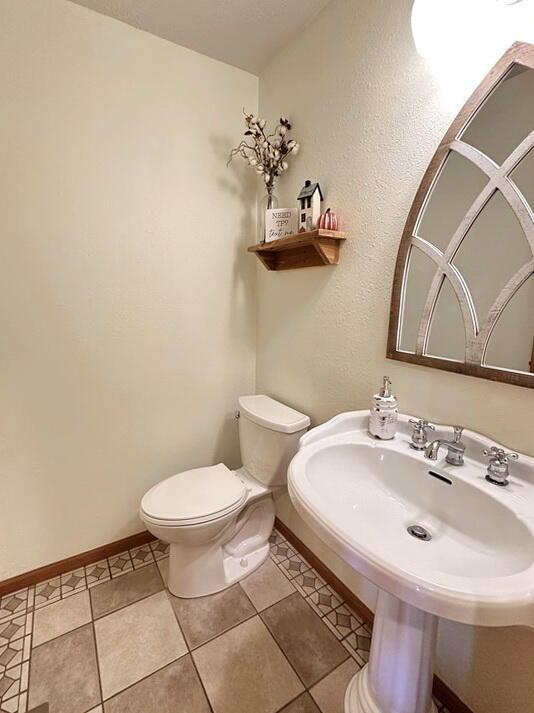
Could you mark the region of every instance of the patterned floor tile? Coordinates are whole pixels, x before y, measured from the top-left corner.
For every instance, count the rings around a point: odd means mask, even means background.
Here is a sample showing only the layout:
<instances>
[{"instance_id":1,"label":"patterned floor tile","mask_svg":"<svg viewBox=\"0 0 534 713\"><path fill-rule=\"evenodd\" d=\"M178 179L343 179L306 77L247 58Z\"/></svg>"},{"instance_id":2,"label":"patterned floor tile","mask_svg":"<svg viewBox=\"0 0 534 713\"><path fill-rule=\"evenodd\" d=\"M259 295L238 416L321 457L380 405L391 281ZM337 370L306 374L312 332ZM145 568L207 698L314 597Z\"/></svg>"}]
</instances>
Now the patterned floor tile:
<instances>
[{"instance_id":1,"label":"patterned floor tile","mask_svg":"<svg viewBox=\"0 0 534 713\"><path fill-rule=\"evenodd\" d=\"M366 626L362 626L355 632L350 633L342 642L357 661L362 661L363 663L367 663L369 659L369 655L371 640L371 634Z\"/></svg>"},{"instance_id":2,"label":"patterned floor tile","mask_svg":"<svg viewBox=\"0 0 534 713\"><path fill-rule=\"evenodd\" d=\"M335 592L328 586L325 586L320 589L312 592L309 597L309 602L321 617L331 612L342 604L341 600Z\"/></svg>"},{"instance_id":3,"label":"patterned floor tile","mask_svg":"<svg viewBox=\"0 0 534 713\"><path fill-rule=\"evenodd\" d=\"M132 571L133 569L133 565L128 551L124 552L108 558L108 561L112 578L118 577Z\"/></svg>"},{"instance_id":4,"label":"patterned floor tile","mask_svg":"<svg viewBox=\"0 0 534 713\"><path fill-rule=\"evenodd\" d=\"M21 615L9 620L4 621L0 626L0 648L15 641L18 639L30 634L32 630L33 612L28 612L28 613Z\"/></svg>"},{"instance_id":5,"label":"patterned floor tile","mask_svg":"<svg viewBox=\"0 0 534 713\"><path fill-rule=\"evenodd\" d=\"M106 560L102 560L94 564L88 565L85 568L86 579L88 588L91 588L106 581L109 581L111 577L108 561Z\"/></svg>"},{"instance_id":6,"label":"patterned floor tile","mask_svg":"<svg viewBox=\"0 0 534 713\"><path fill-rule=\"evenodd\" d=\"M31 648L31 635L22 637L0 647L0 676L8 669L20 664L24 661L29 660Z\"/></svg>"},{"instance_id":7,"label":"patterned floor tile","mask_svg":"<svg viewBox=\"0 0 534 713\"><path fill-rule=\"evenodd\" d=\"M285 538L276 530L275 531L274 529L269 538L270 547L273 548L274 546L282 543L285 542Z\"/></svg>"},{"instance_id":8,"label":"patterned floor tile","mask_svg":"<svg viewBox=\"0 0 534 713\"><path fill-rule=\"evenodd\" d=\"M296 552L287 542L283 542L273 546L270 551L270 556L276 563L280 563L290 557L296 556Z\"/></svg>"},{"instance_id":9,"label":"patterned floor tile","mask_svg":"<svg viewBox=\"0 0 534 713\"><path fill-rule=\"evenodd\" d=\"M290 579L293 579L299 575L309 570L311 566L304 558L297 554L289 557L280 563L280 567L283 569Z\"/></svg>"},{"instance_id":10,"label":"patterned floor tile","mask_svg":"<svg viewBox=\"0 0 534 713\"><path fill-rule=\"evenodd\" d=\"M54 578L37 584L35 590L35 609L46 605L61 598L61 580L59 576Z\"/></svg>"},{"instance_id":11,"label":"patterned floor tile","mask_svg":"<svg viewBox=\"0 0 534 713\"><path fill-rule=\"evenodd\" d=\"M27 709L27 692L24 692L19 696L12 697L4 701L0 702L0 713L26 713Z\"/></svg>"},{"instance_id":12,"label":"patterned floor tile","mask_svg":"<svg viewBox=\"0 0 534 713\"><path fill-rule=\"evenodd\" d=\"M344 604L329 612L326 616L326 621L331 625L332 629L339 639L343 639L350 634L360 629L363 625L363 621L354 614L354 613Z\"/></svg>"},{"instance_id":13,"label":"patterned floor tile","mask_svg":"<svg viewBox=\"0 0 534 713\"><path fill-rule=\"evenodd\" d=\"M3 702L26 691L28 686L29 662L26 661L18 665L8 669L2 674L0 674L0 700Z\"/></svg>"},{"instance_id":14,"label":"patterned floor tile","mask_svg":"<svg viewBox=\"0 0 534 713\"><path fill-rule=\"evenodd\" d=\"M154 563L155 559L149 544L130 550L130 554L132 561L134 569L138 569L140 568Z\"/></svg>"},{"instance_id":15,"label":"patterned floor tile","mask_svg":"<svg viewBox=\"0 0 534 713\"><path fill-rule=\"evenodd\" d=\"M302 596L306 597L326 586L326 582L311 568L304 573L299 575L292 580L292 582L296 587Z\"/></svg>"},{"instance_id":16,"label":"patterned floor tile","mask_svg":"<svg viewBox=\"0 0 534 713\"><path fill-rule=\"evenodd\" d=\"M66 597L77 592L83 591L86 587L85 571L83 567L79 569L61 575L60 579L61 585L61 594L62 598Z\"/></svg>"},{"instance_id":17,"label":"patterned floor tile","mask_svg":"<svg viewBox=\"0 0 534 713\"><path fill-rule=\"evenodd\" d=\"M156 560L163 558L169 555L169 544L157 540L150 542L150 547L154 556Z\"/></svg>"},{"instance_id":18,"label":"patterned floor tile","mask_svg":"<svg viewBox=\"0 0 534 713\"><path fill-rule=\"evenodd\" d=\"M33 606L33 596L34 588L30 587L11 594L6 595L0 599L0 623L16 616L24 613Z\"/></svg>"}]
</instances>

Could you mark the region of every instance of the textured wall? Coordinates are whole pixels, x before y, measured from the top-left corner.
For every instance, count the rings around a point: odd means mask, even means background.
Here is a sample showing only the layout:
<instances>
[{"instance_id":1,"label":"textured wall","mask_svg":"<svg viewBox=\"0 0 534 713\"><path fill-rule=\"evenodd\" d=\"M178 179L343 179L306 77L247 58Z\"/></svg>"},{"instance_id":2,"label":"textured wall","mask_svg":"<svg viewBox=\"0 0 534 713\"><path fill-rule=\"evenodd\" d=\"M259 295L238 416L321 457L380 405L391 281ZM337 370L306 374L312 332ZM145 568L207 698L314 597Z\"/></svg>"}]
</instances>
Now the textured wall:
<instances>
[{"instance_id":1,"label":"textured wall","mask_svg":"<svg viewBox=\"0 0 534 713\"><path fill-rule=\"evenodd\" d=\"M281 206L292 205L305 178L319 178L326 194L326 204L339 212L349 236L339 267L270 273L258 266L258 330L257 389L285 401L311 415L316 424L341 411L367 407L385 372L390 374L403 411L444 423L460 423L517 449L534 455L534 391L385 360L390 290L397 249L409 208L425 169L444 132L485 71L497 60L500 50L482 58L476 51L477 71L472 73L468 56L437 74L416 54L411 37L409 0L355 2L351 0L333 0L314 23L270 65L260 78L260 110L271 119L283 113L294 119L294 133L304 149L280 186ZM534 633L517 629L475 629L450 623L441 624L437 671L477 713L534 712ZM358 592L372 604L372 592L310 533L285 499L279 507L279 515Z\"/></svg>"},{"instance_id":2,"label":"textured wall","mask_svg":"<svg viewBox=\"0 0 534 713\"><path fill-rule=\"evenodd\" d=\"M245 175L225 167L226 154L242 128L241 106L257 106L257 78L63 0L0 0L0 265L0 580L119 538L142 529L137 513L140 497L154 482L182 469L224 460L231 465L239 462L237 431L233 417L237 395L254 390L255 341L253 298L254 266L243 248L254 226L252 186Z\"/></svg>"}]
</instances>

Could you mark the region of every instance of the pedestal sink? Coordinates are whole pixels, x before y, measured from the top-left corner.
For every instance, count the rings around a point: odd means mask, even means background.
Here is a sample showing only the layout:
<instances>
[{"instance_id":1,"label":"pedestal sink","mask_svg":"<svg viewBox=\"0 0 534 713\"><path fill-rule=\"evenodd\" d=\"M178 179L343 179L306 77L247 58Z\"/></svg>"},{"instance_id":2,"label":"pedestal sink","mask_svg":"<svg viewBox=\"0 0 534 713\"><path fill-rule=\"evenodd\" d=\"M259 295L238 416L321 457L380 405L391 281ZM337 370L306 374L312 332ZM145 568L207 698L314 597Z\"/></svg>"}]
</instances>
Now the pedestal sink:
<instances>
[{"instance_id":1,"label":"pedestal sink","mask_svg":"<svg viewBox=\"0 0 534 713\"><path fill-rule=\"evenodd\" d=\"M467 445L465 466L449 466L444 459L432 462L410 447L408 416L400 416L398 437L391 441L378 441L367 434L368 411L342 414L305 434L289 469L288 486L292 502L302 517L323 540L352 567L379 587L369 664L356 675L347 688L345 713L434 713L431 690L438 617L481 626L523 625L534 628L534 459L523 455L513 465L509 486L497 487L485 480L486 464L482 451L494 444L479 434L464 430L463 440ZM436 437L450 437L450 430L437 428Z\"/></svg>"}]
</instances>

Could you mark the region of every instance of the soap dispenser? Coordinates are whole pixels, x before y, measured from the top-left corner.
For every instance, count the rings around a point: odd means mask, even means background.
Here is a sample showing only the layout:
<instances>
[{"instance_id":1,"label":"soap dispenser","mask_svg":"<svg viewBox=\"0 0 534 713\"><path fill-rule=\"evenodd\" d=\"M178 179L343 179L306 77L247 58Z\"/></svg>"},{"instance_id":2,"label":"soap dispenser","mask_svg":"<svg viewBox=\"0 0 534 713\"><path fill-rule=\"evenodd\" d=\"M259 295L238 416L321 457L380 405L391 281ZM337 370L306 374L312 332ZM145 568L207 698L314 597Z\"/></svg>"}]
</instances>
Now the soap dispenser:
<instances>
[{"instance_id":1,"label":"soap dispenser","mask_svg":"<svg viewBox=\"0 0 534 713\"><path fill-rule=\"evenodd\" d=\"M384 376L383 381L383 385L379 393L374 396L370 412L369 425L369 433L373 436L385 440L394 438L396 434L398 417L397 400L391 391L391 382L388 376Z\"/></svg>"}]
</instances>

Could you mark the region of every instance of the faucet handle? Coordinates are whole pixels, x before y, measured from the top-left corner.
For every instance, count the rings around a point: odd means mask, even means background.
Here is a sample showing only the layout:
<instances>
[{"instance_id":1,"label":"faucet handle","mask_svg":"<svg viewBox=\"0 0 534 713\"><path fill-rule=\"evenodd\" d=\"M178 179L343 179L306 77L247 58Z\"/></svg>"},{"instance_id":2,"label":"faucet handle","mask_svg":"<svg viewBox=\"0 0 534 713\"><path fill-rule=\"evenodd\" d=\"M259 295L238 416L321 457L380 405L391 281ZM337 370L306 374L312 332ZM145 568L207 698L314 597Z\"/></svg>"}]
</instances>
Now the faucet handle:
<instances>
[{"instance_id":1,"label":"faucet handle","mask_svg":"<svg viewBox=\"0 0 534 713\"><path fill-rule=\"evenodd\" d=\"M461 439L464 429L464 427L458 425L453 427L454 433L454 442L456 443L460 443Z\"/></svg>"},{"instance_id":2,"label":"faucet handle","mask_svg":"<svg viewBox=\"0 0 534 713\"><path fill-rule=\"evenodd\" d=\"M409 419L409 423L414 425L416 429L425 430L435 430L435 427L428 421L424 419Z\"/></svg>"},{"instance_id":3,"label":"faucet handle","mask_svg":"<svg viewBox=\"0 0 534 713\"><path fill-rule=\"evenodd\" d=\"M413 425L412 439L410 445L413 448L417 450L424 450L427 445L427 430L435 430L435 427L425 419L409 419L409 423Z\"/></svg>"},{"instance_id":4,"label":"faucet handle","mask_svg":"<svg viewBox=\"0 0 534 713\"><path fill-rule=\"evenodd\" d=\"M519 458L518 454L514 452L507 453L501 448L493 446L489 449L484 449L483 454L489 457L489 462L487 469L486 480L494 485L505 486L509 484L509 459L518 460Z\"/></svg>"},{"instance_id":5,"label":"faucet handle","mask_svg":"<svg viewBox=\"0 0 534 713\"><path fill-rule=\"evenodd\" d=\"M495 446L491 446L489 450L484 448L483 453L484 455L489 457L491 462L492 461L498 464L506 464L508 461L508 459L517 460L519 459L519 455L514 452L507 453L501 448Z\"/></svg>"}]
</instances>

